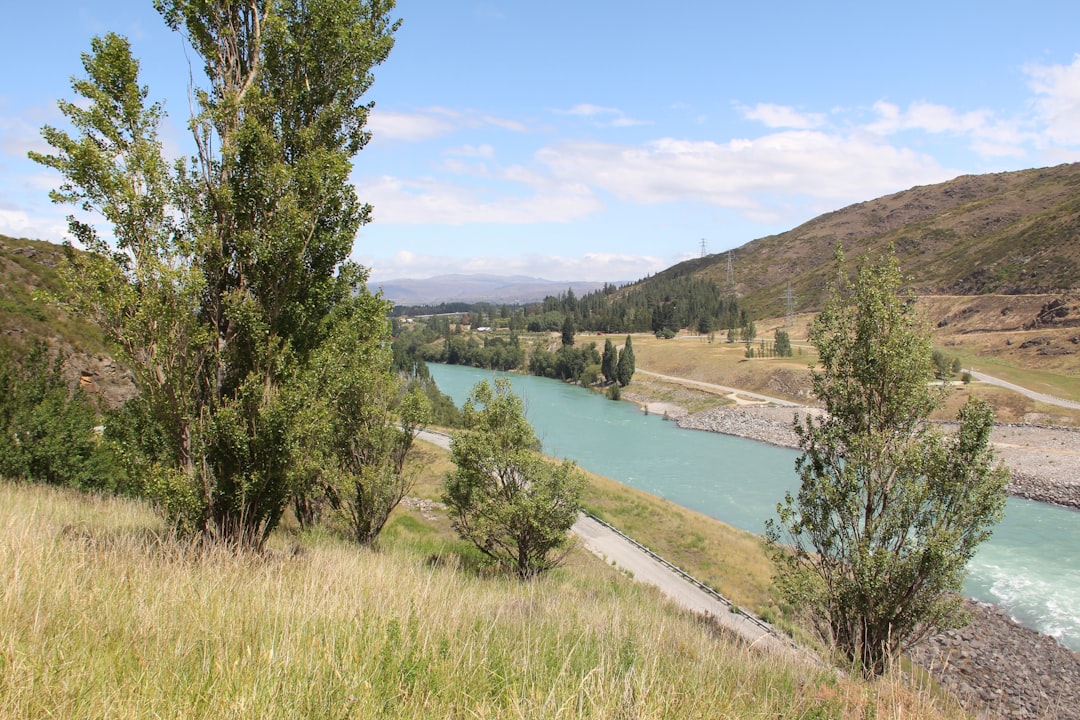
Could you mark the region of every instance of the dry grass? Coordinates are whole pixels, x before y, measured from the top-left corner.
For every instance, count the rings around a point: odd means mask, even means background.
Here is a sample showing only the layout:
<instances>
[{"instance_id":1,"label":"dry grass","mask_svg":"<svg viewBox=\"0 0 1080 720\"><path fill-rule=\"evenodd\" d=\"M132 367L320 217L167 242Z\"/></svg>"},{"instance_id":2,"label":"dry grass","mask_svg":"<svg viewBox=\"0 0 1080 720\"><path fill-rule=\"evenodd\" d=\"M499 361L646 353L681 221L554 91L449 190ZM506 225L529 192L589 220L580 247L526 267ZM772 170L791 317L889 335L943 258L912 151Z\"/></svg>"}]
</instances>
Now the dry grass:
<instances>
[{"instance_id":1,"label":"dry grass","mask_svg":"<svg viewBox=\"0 0 1080 720\"><path fill-rule=\"evenodd\" d=\"M932 718L963 717L896 679L868 685L802 666L780 664L719 636L643 588L586 556L538 581L527 583L470 572L452 563L433 564L408 541L385 542L382 552L363 551L331 537L277 535L274 550L262 556L198 551L162 536L156 518L138 503L2 483L0 493L0 717L220 718L331 717L337 718L528 717Z\"/></svg>"},{"instance_id":2,"label":"dry grass","mask_svg":"<svg viewBox=\"0 0 1080 720\"><path fill-rule=\"evenodd\" d=\"M742 389L798 402L807 402L810 383L808 368L816 356L813 350L802 346L796 339L796 356L789 358L746 358L745 345L736 343L730 344L718 338L712 343L699 336L683 336L670 340L661 340L649 335L634 335L633 344L637 368L665 375ZM647 378L636 376L630 388L635 391L641 381L650 382ZM771 330L766 337L763 333L758 336L772 338Z\"/></svg>"}]
</instances>

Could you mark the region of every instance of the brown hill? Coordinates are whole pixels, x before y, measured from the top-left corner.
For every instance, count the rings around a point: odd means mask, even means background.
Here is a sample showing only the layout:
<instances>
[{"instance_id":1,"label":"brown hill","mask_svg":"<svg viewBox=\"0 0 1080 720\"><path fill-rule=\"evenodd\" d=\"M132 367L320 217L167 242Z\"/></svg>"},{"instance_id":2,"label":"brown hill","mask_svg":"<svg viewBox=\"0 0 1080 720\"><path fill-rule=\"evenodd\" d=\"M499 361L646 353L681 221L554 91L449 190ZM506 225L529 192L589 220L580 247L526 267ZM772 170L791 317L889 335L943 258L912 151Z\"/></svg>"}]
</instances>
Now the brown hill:
<instances>
[{"instance_id":1,"label":"brown hill","mask_svg":"<svg viewBox=\"0 0 1080 720\"><path fill-rule=\"evenodd\" d=\"M827 213L789 231L753 241L731 252L736 290L746 308L757 317L784 315L789 281L796 312L820 309L837 242L842 243L849 266L865 251L876 257L893 244L905 273L911 277L911 288L917 295L1054 294L1080 289L1080 163L1042 169L962 177L941 184L922 186ZM682 263L662 273L688 273L710 278L722 286L727 284L727 252Z\"/></svg>"}]
</instances>

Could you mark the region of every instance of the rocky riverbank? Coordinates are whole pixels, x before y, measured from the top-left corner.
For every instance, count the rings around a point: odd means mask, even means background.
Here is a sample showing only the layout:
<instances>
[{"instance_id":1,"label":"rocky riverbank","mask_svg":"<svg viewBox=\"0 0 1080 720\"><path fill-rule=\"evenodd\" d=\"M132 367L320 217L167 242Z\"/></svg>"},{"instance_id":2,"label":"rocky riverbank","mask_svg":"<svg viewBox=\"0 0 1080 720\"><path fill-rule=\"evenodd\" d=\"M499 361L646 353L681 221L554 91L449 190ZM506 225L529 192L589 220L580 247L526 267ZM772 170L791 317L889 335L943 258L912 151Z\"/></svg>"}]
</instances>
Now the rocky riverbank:
<instances>
[{"instance_id":1,"label":"rocky riverbank","mask_svg":"<svg viewBox=\"0 0 1080 720\"><path fill-rule=\"evenodd\" d=\"M1010 471L1011 478L1006 490L1016 496L1080 509L1080 429L1026 424L997 425L991 438L997 456ZM817 408L792 408L769 406L739 406L714 408L700 413L678 417L679 427L739 436L784 447L798 448L798 439L792 428L794 417L820 413Z\"/></svg>"},{"instance_id":2,"label":"rocky riverbank","mask_svg":"<svg viewBox=\"0 0 1080 720\"><path fill-rule=\"evenodd\" d=\"M966 606L973 619L967 627L942 633L923 642L910 653L913 660L931 672L936 679L953 692L980 718L1007 718L1011 720L1054 718L1058 720L1080 720L1080 655L1062 646L1049 637L1018 625L998 608L969 601Z\"/></svg>"},{"instance_id":3,"label":"rocky riverbank","mask_svg":"<svg viewBox=\"0 0 1080 720\"><path fill-rule=\"evenodd\" d=\"M912 658L967 703L978 718L1080 720L1080 656L1049 637L1016 624L999 608L967 601L972 621L964 628L931 637L912 652ZM1080 508L1080 430L1032 425L999 425L992 436L998 458L1010 469L1009 493L1031 499ZM798 440L792 426L794 417L822 411L814 408L787 408L771 406L743 406L717 408L696 414L676 416L680 427L740 436L784 447L798 448Z\"/></svg>"}]
</instances>

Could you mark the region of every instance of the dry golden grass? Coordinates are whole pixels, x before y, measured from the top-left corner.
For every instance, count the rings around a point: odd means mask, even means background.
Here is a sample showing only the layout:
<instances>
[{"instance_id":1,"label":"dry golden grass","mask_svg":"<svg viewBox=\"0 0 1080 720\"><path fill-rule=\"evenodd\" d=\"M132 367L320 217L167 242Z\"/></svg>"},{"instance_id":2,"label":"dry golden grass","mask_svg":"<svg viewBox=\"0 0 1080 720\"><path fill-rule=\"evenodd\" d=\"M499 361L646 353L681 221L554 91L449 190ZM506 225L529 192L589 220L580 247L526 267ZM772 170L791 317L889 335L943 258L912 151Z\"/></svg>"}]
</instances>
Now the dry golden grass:
<instances>
[{"instance_id":1,"label":"dry golden grass","mask_svg":"<svg viewBox=\"0 0 1080 720\"><path fill-rule=\"evenodd\" d=\"M261 556L199 550L163 536L157 519L139 503L2 483L0 497L0 717L221 718L331 717L336 718L609 718L902 718L963 717L897 677L870 685L806 666L780 663L730 641L589 556L578 555L569 566L529 583L469 571L451 560L433 564L412 531L387 540L380 552L364 551L330 536L276 534L271 551Z\"/></svg>"},{"instance_id":2,"label":"dry golden grass","mask_svg":"<svg viewBox=\"0 0 1080 720\"><path fill-rule=\"evenodd\" d=\"M633 344L637 368L665 375L751 391L798 402L808 401L809 379L808 368L815 356L814 350L800 345L795 346L796 355L790 358L747 358L745 344L727 343L718 336L712 344L701 336L682 336L669 340L660 340L651 335L634 335ZM640 381L650 382L648 378L636 375L630 389L636 389Z\"/></svg>"}]
</instances>

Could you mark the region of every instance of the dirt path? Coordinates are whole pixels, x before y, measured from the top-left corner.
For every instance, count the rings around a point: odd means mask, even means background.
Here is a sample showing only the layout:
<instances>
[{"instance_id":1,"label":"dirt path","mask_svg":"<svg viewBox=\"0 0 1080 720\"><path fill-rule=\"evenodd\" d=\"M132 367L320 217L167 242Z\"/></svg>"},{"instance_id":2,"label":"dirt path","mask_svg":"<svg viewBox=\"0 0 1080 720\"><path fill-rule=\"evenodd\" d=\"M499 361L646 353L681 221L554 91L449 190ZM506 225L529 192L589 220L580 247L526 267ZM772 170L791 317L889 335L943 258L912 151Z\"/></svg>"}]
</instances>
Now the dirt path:
<instances>
[{"instance_id":1,"label":"dirt path","mask_svg":"<svg viewBox=\"0 0 1080 720\"><path fill-rule=\"evenodd\" d=\"M635 372L652 377L679 384L695 387L719 394L727 395L738 405L749 404L744 398L750 398L759 403L767 403L787 407L797 407L798 403L732 387L672 376L665 375L638 368Z\"/></svg>"}]
</instances>

